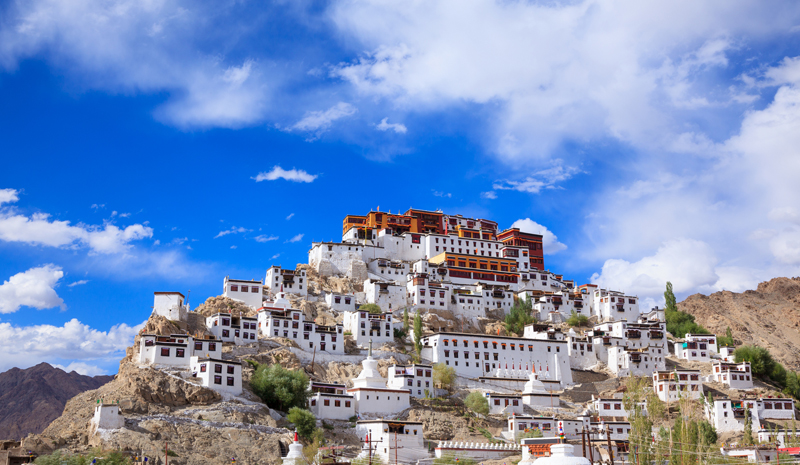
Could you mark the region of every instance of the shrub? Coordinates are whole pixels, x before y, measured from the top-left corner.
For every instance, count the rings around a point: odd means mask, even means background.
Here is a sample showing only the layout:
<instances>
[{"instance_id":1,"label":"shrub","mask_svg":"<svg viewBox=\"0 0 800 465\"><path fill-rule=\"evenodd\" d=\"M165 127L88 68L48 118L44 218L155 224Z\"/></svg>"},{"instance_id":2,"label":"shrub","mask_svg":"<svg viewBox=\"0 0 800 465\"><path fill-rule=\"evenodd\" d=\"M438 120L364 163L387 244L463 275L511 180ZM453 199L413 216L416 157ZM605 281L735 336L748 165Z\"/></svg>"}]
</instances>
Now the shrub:
<instances>
[{"instance_id":1,"label":"shrub","mask_svg":"<svg viewBox=\"0 0 800 465\"><path fill-rule=\"evenodd\" d=\"M381 307L376 304L372 303L368 303L360 306L359 306L358 310L362 311L366 311L373 314L378 314L382 313Z\"/></svg>"},{"instance_id":2,"label":"shrub","mask_svg":"<svg viewBox=\"0 0 800 465\"><path fill-rule=\"evenodd\" d=\"M509 312L505 317L505 322L506 330L521 336L524 332L524 327L533 323L537 320L531 315L532 311L532 304L529 298L523 299L517 299Z\"/></svg>"},{"instance_id":3,"label":"shrub","mask_svg":"<svg viewBox=\"0 0 800 465\"><path fill-rule=\"evenodd\" d=\"M456 376L454 368L441 363L438 363L433 366L433 379L434 385L446 390L451 394L455 388L455 384Z\"/></svg>"},{"instance_id":4,"label":"shrub","mask_svg":"<svg viewBox=\"0 0 800 465\"><path fill-rule=\"evenodd\" d=\"M588 325L588 320L589 320L587 316L582 314L578 314L573 310L570 316L566 321L568 325L573 327L580 326L584 326Z\"/></svg>"},{"instance_id":5,"label":"shrub","mask_svg":"<svg viewBox=\"0 0 800 465\"><path fill-rule=\"evenodd\" d=\"M708 330L696 323L693 315L677 310L676 300L672 290L672 286L671 282L667 282L666 286L665 297L666 304L665 311L665 317L667 325L667 331L677 338L683 338L687 333L696 334L711 334Z\"/></svg>"},{"instance_id":6,"label":"shrub","mask_svg":"<svg viewBox=\"0 0 800 465\"><path fill-rule=\"evenodd\" d=\"M282 411L286 411L293 407L306 408L309 395L308 387L309 380L305 373L301 371L284 369L279 363L272 365L259 365L251 378L250 385L254 393L258 396L270 407Z\"/></svg>"},{"instance_id":7,"label":"shrub","mask_svg":"<svg viewBox=\"0 0 800 465\"><path fill-rule=\"evenodd\" d=\"M474 391L469 393L465 400L465 404L466 408L473 412L485 415L489 413L490 407L487 398L478 391Z\"/></svg>"},{"instance_id":8,"label":"shrub","mask_svg":"<svg viewBox=\"0 0 800 465\"><path fill-rule=\"evenodd\" d=\"M394 328L394 337L398 339L402 339L406 337L406 332L402 329L398 328Z\"/></svg>"},{"instance_id":9,"label":"shrub","mask_svg":"<svg viewBox=\"0 0 800 465\"><path fill-rule=\"evenodd\" d=\"M310 411L296 407L292 407L289 411L287 418L294 425L297 430L298 434L304 438L308 439L312 438L316 429L316 418Z\"/></svg>"},{"instance_id":10,"label":"shrub","mask_svg":"<svg viewBox=\"0 0 800 465\"><path fill-rule=\"evenodd\" d=\"M775 362L767 349L753 345L748 345L737 348L734 353L735 362L739 363L745 361L750 362L751 366L752 374L758 376L767 376L771 373Z\"/></svg>"},{"instance_id":11,"label":"shrub","mask_svg":"<svg viewBox=\"0 0 800 465\"><path fill-rule=\"evenodd\" d=\"M416 354L416 359L418 362L421 358L421 352L422 348L421 339L423 328L422 322L421 315L418 309L414 317L413 324L414 331L413 338L414 346Z\"/></svg>"},{"instance_id":12,"label":"shrub","mask_svg":"<svg viewBox=\"0 0 800 465\"><path fill-rule=\"evenodd\" d=\"M448 454L434 460L433 463L435 465L475 465L475 461L469 457L458 455L450 455Z\"/></svg>"}]
</instances>

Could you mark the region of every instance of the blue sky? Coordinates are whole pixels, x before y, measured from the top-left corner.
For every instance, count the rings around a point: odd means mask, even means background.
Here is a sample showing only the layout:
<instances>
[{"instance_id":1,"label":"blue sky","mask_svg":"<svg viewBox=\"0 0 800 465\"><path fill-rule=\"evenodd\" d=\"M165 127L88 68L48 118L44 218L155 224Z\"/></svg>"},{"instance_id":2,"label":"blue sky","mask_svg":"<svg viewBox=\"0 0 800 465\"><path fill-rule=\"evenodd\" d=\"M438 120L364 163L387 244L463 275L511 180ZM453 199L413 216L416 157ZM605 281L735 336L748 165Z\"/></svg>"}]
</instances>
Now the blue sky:
<instances>
[{"instance_id":1,"label":"blue sky","mask_svg":"<svg viewBox=\"0 0 800 465\"><path fill-rule=\"evenodd\" d=\"M641 2L631 1L515 2L350 2L190 2L178 0L31 0L0 3L0 110L0 322L1 370L45 361L91 374L115 372L120 355L150 311L153 291L190 291L193 306L220 292L223 276L260 279L272 263L290 267L306 261L311 241L338 239L343 215L375 209L402 211L412 206L486 218L545 234L546 267L581 282L593 282L642 296L649 305L661 303L664 281L672 280L680 298L696 292L743 291L772 276L800 276L800 6L795 2Z\"/></svg>"}]
</instances>

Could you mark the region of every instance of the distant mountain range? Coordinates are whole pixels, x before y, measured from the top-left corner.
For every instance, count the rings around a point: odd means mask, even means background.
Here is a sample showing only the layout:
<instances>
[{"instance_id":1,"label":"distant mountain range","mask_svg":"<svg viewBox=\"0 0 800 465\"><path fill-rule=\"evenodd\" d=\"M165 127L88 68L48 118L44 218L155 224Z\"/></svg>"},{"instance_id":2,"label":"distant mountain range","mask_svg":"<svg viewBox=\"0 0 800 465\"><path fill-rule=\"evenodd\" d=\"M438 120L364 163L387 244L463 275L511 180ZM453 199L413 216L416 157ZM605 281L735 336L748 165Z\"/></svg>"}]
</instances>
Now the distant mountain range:
<instances>
[{"instance_id":1,"label":"distant mountain range","mask_svg":"<svg viewBox=\"0 0 800 465\"><path fill-rule=\"evenodd\" d=\"M35 366L25 369L14 368L0 374L0 440L5 439L19 440L31 433L40 433L55 419L61 416L67 401L81 392L96 389L112 380L114 376L97 376L93 377L81 375L74 371L69 373L45 363L41 363Z\"/></svg>"}]
</instances>

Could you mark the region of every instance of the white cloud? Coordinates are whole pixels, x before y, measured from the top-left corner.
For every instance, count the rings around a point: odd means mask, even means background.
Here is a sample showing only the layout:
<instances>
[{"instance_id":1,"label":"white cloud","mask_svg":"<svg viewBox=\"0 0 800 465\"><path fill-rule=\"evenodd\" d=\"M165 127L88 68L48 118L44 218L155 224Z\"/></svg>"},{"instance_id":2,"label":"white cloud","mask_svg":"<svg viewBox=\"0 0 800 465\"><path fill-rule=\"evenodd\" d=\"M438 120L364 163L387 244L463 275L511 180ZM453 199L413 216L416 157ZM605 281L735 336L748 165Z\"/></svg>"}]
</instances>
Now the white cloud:
<instances>
[{"instance_id":1,"label":"white cloud","mask_svg":"<svg viewBox=\"0 0 800 465\"><path fill-rule=\"evenodd\" d=\"M286 220L290 220L295 214L296 213L293 213L289 214L286 218Z\"/></svg>"},{"instance_id":2,"label":"white cloud","mask_svg":"<svg viewBox=\"0 0 800 465\"><path fill-rule=\"evenodd\" d=\"M407 132L407 128L404 124L396 123L392 124L388 123L388 117L382 119L380 123L376 125L376 129L383 131L392 130L399 134L404 134Z\"/></svg>"},{"instance_id":3,"label":"white cloud","mask_svg":"<svg viewBox=\"0 0 800 465\"><path fill-rule=\"evenodd\" d=\"M14 203L19 200L18 194L19 194L17 190L8 188L0 189L0 207L5 203Z\"/></svg>"},{"instance_id":4,"label":"white cloud","mask_svg":"<svg viewBox=\"0 0 800 465\"><path fill-rule=\"evenodd\" d=\"M231 247L230 245L230 249L237 249L237 246L236 245L232 245Z\"/></svg>"},{"instance_id":5,"label":"white cloud","mask_svg":"<svg viewBox=\"0 0 800 465\"><path fill-rule=\"evenodd\" d=\"M304 234L298 234L294 236L286 241L288 243L293 243L301 241L304 236Z\"/></svg>"},{"instance_id":6,"label":"white cloud","mask_svg":"<svg viewBox=\"0 0 800 465\"><path fill-rule=\"evenodd\" d=\"M273 181L279 179L283 179L289 181L311 183L319 176L310 174L303 170L292 169L290 170L285 170L276 165L271 171L259 173L256 177L251 178L258 182L265 181Z\"/></svg>"},{"instance_id":7,"label":"white cloud","mask_svg":"<svg viewBox=\"0 0 800 465\"><path fill-rule=\"evenodd\" d=\"M98 210L104 208L105 208L105 204L92 204L90 208L95 209L93 210Z\"/></svg>"},{"instance_id":8,"label":"white cloud","mask_svg":"<svg viewBox=\"0 0 800 465\"><path fill-rule=\"evenodd\" d=\"M575 167L565 167L561 165L559 160L559 164L551 168L535 172L532 176L527 176L524 180L520 181L506 180L493 183L493 189L498 190L514 190L527 193L538 194L543 189L556 189L558 183L568 180L580 170Z\"/></svg>"},{"instance_id":9,"label":"white cloud","mask_svg":"<svg viewBox=\"0 0 800 465\"><path fill-rule=\"evenodd\" d=\"M166 123L186 128L215 126L239 127L256 123L264 119L269 107L268 103L279 80L280 67L235 53L236 59L225 59L232 43L206 40L211 31L225 34L232 38L242 32L225 30L229 25L220 22L231 18L225 8L180 0L145 2L133 0L89 0L67 3L49 0L32 0L12 4L4 9L4 23L0 31L0 66L13 69L18 62L30 58L44 58L63 70L67 76L80 79L81 86L116 93L165 93L169 97L155 112L156 117Z\"/></svg>"},{"instance_id":10,"label":"white cloud","mask_svg":"<svg viewBox=\"0 0 800 465\"><path fill-rule=\"evenodd\" d=\"M123 324L115 325L107 331L100 331L92 328L73 318L62 326L56 326L47 324L31 326L15 326L9 323L0 323L0 350L5 356L0 359L0 372L14 366L24 368L44 361L53 364L63 363L71 361L114 363L124 355L125 349L133 343L133 338L144 325L144 323L133 327Z\"/></svg>"},{"instance_id":11,"label":"white cloud","mask_svg":"<svg viewBox=\"0 0 800 465\"><path fill-rule=\"evenodd\" d=\"M78 280L80 281L73 282L67 285L67 287L73 287L87 284L90 281L86 280Z\"/></svg>"},{"instance_id":12,"label":"white cloud","mask_svg":"<svg viewBox=\"0 0 800 465\"><path fill-rule=\"evenodd\" d=\"M231 227L231 229L220 231L215 237L214 235L214 239L218 238L223 237L230 234L237 234L244 233L252 231L243 227Z\"/></svg>"},{"instance_id":13,"label":"white cloud","mask_svg":"<svg viewBox=\"0 0 800 465\"><path fill-rule=\"evenodd\" d=\"M432 190L434 196L439 197L448 198L452 198L452 194L434 190Z\"/></svg>"},{"instance_id":14,"label":"white cloud","mask_svg":"<svg viewBox=\"0 0 800 465\"><path fill-rule=\"evenodd\" d=\"M497 194L493 191L486 191L488 192L483 192L480 194L481 198L493 200L493 199L497 199Z\"/></svg>"},{"instance_id":15,"label":"white cloud","mask_svg":"<svg viewBox=\"0 0 800 465\"><path fill-rule=\"evenodd\" d=\"M558 241L557 236L544 226L528 218L523 219L519 219L512 223L511 228L518 228L520 231L529 233L542 235L543 251L546 255L554 254L567 249L566 245Z\"/></svg>"},{"instance_id":16,"label":"white cloud","mask_svg":"<svg viewBox=\"0 0 800 465\"><path fill-rule=\"evenodd\" d=\"M355 107L348 103L340 102L327 110L321 111L310 111L305 114L303 118L293 125L290 129L305 132L311 132L315 133L315 137L319 137L323 133L330 128L334 121L354 115L357 111Z\"/></svg>"},{"instance_id":17,"label":"white cloud","mask_svg":"<svg viewBox=\"0 0 800 465\"><path fill-rule=\"evenodd\" d=\"M53 367L61 369L68 373L74 371L81 375L94 377L100 375L105 375L107 372L99 367L94 365L89 364L82 362L72 362L65 366L57 364L52 364Z\"/></svg>"},{"instance_id":18,"label":"white cloud","mask_svg":"<svg viewBox=\"0 0 800 465\"><path fill-rule=\"evenodd\" d=\"M54 289L64 274L60 267L50 264L30 269L12 276L0 286L0 313L12 313L24 306L40 309L60 307L63 311L66 307L63 300L59 297Z\"/></svg>"},{"instance_id":19,"label":"white cloud","mask_svg":"<svg viewBox=\"0 0 800 465\"><path fill-rule=\"evenodd\" d=\"M274 255L271 258L271 260L277 259L280 255L280 253L278 253Z\"/></svg>"},{"instance_id":20,"label":"white cloud","mask_svg":"<svg viewBox=\"0 0 800 465\"><path fill-rule=\"evenodd\" d=\"M674 292L684 294L702 287L715 289L720 277L716 271L718 260L712 248L704 242L690 239L675 239L662 244L654 255L643 258L635 262L617 259L606 260L600 273L595 273L591 278L593 282L603 287L624 292L633 295L656 297L663 294L667 281L672 281Z\"/></svg>"},{"instance_id":21,"label":"white cloud","mask_svg":"<svg viewBox=\"0 0 800 465\"><path fill-rule=\"evenodd\" d=\"M261 243L273 241L279 239L279 237L277 236L260 235L254 238L256 241Z\"/></svg>"}]
</instances>

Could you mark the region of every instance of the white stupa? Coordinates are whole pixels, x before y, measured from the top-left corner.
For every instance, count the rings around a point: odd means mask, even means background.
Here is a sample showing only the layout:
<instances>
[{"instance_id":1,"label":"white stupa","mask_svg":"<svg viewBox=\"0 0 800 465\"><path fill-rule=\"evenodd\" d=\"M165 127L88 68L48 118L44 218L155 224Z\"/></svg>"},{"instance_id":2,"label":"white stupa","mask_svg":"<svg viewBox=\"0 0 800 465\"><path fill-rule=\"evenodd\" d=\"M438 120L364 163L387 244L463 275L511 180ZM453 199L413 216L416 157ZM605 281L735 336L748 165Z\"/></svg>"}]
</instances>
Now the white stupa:
<instances>
[{"instance_id":1,"label":"white stupa","mask_svg":"<svg viewBox=\"0 0 800 465\"><path fill-rule=\"evenodd\" d=\"M396 414L410 407L410 389L398 389L387 387L387 380L380 373L378 369L378 361L372 357L372 340L370 340L368 356L362 363L362 372L352 381L353 386L346 391L354 397L356 412L360 415L391 415Z\"/></svg>"},{"instance_id":2,"label":"white stupa","mask_svg":"<svg viewBox=\"0 0 800 465\"><path fill-rule=\"evenodd\" d=\"M283 465L301 465L305 463L303 456L303 445L299 441L297 432L295 431L293 443L289 445L289 451L287 455L283 458Z\"/></svg>"},{"instance_id":3,"label":"white stupa","mask_svg":"<svg viewBox=\"0 0 800 465\"><path fill-rule=\"evenodd\" d=\"M285 309L290 308L291 304L289 300L286 298L286 294L283 289L283 285L281 285L279 291L276 295L274 302L272 302L272 306Z\"/></svg>"},{"instance_id":4,"label":"white stupa","mask_svg":"<svg viewBox=\"0 0 800 465\"><path fill-rule=\"evenodd\" d=\"M551 455L548 457L541 457L532 462L523 460L517 465L591 465L590 461L584 457L578 457L574 456L574 446L570 444L553 444L550 448Z\"/></svg>"},{"instance_id":5,"label":"white stupa","mask_svg":"<svg viewBox=\"0 0 800 465\"><path fill-rule=\"evenodd\" d=\"M554 404L558 406L558 398L549 392L542 381L540 381L534 365L534 369L530 372L528 381L525 385L522 394L522 400L524 405L544 407L549 407Z\"/></svg>"},{"instance_id":6,"label":"white stupa","mask_svg":"<svg viewBox=\"0 0 800 465\"><path fill-rule=\"evenodd\" d=\"M363 369L357 378L353 379L353 388L369 388L386 389L386 379L381 376L378 369L378 360L373 359L372 354L372 341L370 338L369 345L368 357L362 361L362 365Z\"/></svg>"}]
</instances>

